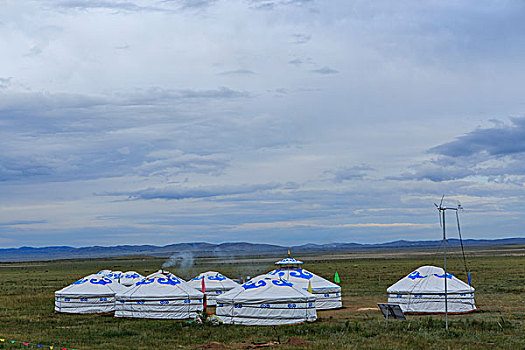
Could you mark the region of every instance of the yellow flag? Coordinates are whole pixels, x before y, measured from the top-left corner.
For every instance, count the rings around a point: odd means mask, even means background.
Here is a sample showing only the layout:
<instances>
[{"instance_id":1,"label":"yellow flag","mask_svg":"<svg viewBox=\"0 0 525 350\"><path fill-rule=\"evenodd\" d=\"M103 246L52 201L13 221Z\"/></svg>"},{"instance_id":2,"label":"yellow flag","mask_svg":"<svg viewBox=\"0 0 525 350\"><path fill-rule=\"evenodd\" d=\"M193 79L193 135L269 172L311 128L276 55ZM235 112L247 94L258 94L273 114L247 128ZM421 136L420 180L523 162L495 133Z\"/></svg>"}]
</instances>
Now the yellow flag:
<instances>
[{"instance_id":1,"label":"yellow flag","mask_svg":"<svg viewBox=\"0 0 525 350\"><path fill-rule=\"evenodd\" d=\"M50 346L50 350L53 350L53 346Z\"/></svg>"},{"instance_id":2,"label":"yellow flag","mask_svg":"<svg viewBox=\"0 0 525 350\"><path fill-rule=\"evenodd\" d=\"M4 339L0 339L1 342L4 342Z\"/></svg>"},{"instance_id":3,"label":"yellow flag","mask_svg":"<svg viewBox=\"0 0 525 350\"><path fill-rule=\"evenodd\" d=\"M288 251L288 256L292 255L291 254L289 248Z\"/></svg>"},{"instance_id":4,"label":"yellow flag","mask_svg":"<svg viewBox=\"0 0 525 350\"><path fill-rule=\"evenodd\" d=\"M311 283L311 280L309 280L308 291L309 293L313 294Z\"/></svg>"}]
</instances>

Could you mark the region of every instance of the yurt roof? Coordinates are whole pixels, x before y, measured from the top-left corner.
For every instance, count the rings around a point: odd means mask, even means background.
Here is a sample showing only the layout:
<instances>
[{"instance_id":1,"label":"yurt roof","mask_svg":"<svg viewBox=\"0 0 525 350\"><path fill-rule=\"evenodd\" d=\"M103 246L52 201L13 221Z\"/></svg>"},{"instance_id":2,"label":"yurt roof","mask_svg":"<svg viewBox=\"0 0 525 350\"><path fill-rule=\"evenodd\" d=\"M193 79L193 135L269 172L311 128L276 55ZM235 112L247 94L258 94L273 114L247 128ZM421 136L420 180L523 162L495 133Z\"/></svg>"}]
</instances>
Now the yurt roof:
<instances>
[{"instance_id":1,"label":"yurt roof","mask_svg":"<svg viewBox=\"0 0 525 350\"><path fill-rule=\"evenodd\" d=\"M119 293L119 297L127 298L154 299L162 298L183 299L190 297L198 298L203 296L202 293L187 285L187 283L173 274L160 271L150 275L141 281L137 282L133 287L122 293Z\"/></svg>"},{"instance_id":2,"label":"yurt roof","mask_svg":"<svg viewBox=\"0 0 525 350\"><path fill-rule=\"evenodd\" d=\"M120 276L120 283L123 284L133 284L145 278L144 276L135 271L129 271L122 273Z\"/></svg>"},{"instance_id":3,"label":"yurt roof","mask_svg":"<svg viewBox=\"0 0 525 350\"><path fill-rule=\"evenodd\" d=\"M116 280L118 280L122 274L124 272L120 271L111 271L111 272L104 275L105 277L110 278Z\"/></svg>"},{"instance_id":4,"label":"yurt roof","mask_svg":"<svg viewBox=\"0 0 525 350\"><path fill-rule=\"evenodd\" d=\"M172 276L184 282L186 282L185 280L178 276L177 276L169 271L167 270L162 269L160 270L159 270L146 276L145 278L149 278L157 275L160 274L167 276Z\"/></svg>"},{"instance_id":5,"label":"yurt roof","mask_svg":"<svg viewBox=\"0 0 525 350\"><path fill-rule=\"evenodd\" d=\"M187 283L193 287L200 289L203 278L205 282L205 286L206 290L221 290L230 289L240 286L236 282L223 275L218 272L213 271L209 271L200 274L189 281Z\"/></svg>"},{"instance_id":6,"label":"yurt roof","mask_svg":"<svg viewBox=\"0 0 525 350\"><path fill-rule=\"evenodd\" d=\"M410 294L437 294L444 293L444 271L442 268L433 266L423 266L418 268L391 286L387 290L388 293ZM453 274L447 272L447 293L451 293L455 294L460 293L473 293L475 289L464 282L453 276Z\"/></svg>"},{"instance_id":7,"label":"yurt roof","mask_svg":"<svg viewBox=\"0 0 525 350\"><path fill-rule=\"evenodd\" d=\"M104 276L96 274L94 274L85 277L60 290L55 292L56 295L67 295L72 297L79 296L91 296L89 295L98 296L113 295L123 290L124 287L119 284L118 282Z\"/></svg>"},{"instance_id":8,"label":"yurt roof","mask_svg":"<svg viewBox=\"0 0 525 350\"><path fill-rule=\"evenodd\" d=\"M307 270L300 268L294 269L277 269L270 272L257 278L259 279L265 276L271 276L278 279L283 279L289 282L294 283L296 287L304 289L308 288L309 284L311 284L313 290L330 292L335 291L339 291L341 290L340 286L330 281Z\"/></svg>"},{"instance_id":9,"label":"yurt roof","mask_svg":"<svg viewBox=\"0 0 525 350\"><path fill-rule=\"evenodd\" d=\"M217 297L217 302L232 302L239 303L248 302L252 303L275 302L300 301L306 302L315 301L315 296L304 290L300 289L294 287L293 283L288 282L276 279L270 277L266 277L257 281L249 281L237 288L223 294Z\"/></svg>"},{"instance_id":10,"label":"yurt roof","mask_svg":"<svg viewBox=\"0 0 525 350\"><path fill-rule=\"evenodd\" d=\"M144 276L135 271L128 271L121 274L121 278L144 278Z\"/></svg>"}]
</instances>

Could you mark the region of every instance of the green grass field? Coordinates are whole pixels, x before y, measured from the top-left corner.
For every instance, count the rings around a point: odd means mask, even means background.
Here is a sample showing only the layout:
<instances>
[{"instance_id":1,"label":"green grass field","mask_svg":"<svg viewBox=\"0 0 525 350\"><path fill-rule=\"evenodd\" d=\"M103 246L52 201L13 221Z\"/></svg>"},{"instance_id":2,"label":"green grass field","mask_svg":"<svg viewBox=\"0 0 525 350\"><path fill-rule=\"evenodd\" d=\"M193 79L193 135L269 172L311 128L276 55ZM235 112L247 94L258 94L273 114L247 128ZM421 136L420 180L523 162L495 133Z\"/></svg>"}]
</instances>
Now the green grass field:
<instances>
[{"instance_id":1,"label":"green grass field","mask_svg":"<svg viewBox=\"0 0 525 350\"><path fill-rule=\"evenodd\" d=\"M305 268L332 280L335 269L340 273L344 309L319 312L316 323L276 327L281 343L278 348L304 348L305 345L294 346L285 343L293 335L309 342L309 349L491 349L496 348L525 349L525 258L521 249L516 254L491 256L485 254L469 257L479 313L450 316L450 332L444 332L444 316L409 316L407 321L393 321L388 329L379 311L367 309L375 307L377 302L386 302L386 288L419 266L430 264L440 266L440 258L432 254L393 256L384 257L378 254L356 258L351 255L307 257ZM231 348L248 348L254 345L278 340L273 327L188 325L184 321L125 319L94 315L67 315L54 313L54 292L85 275L104 269L133 270L146 274L158 270L164 260L149 258L123 258L117 259L0 264L0 338L4 338L71 349L152 349L195 348L212 341L221 343ZM233 278L249 275L253 276L271 270L274 259L243 259L226 263L211 259L196 260L195 265L188 271L169 270L186 279L204 271L217 270ZM464 267L459 259L452 259L449 266L451 271L464 280ZM21 344L8 344L0 342L0 349L29 348Z\"/></svg>"}]
</instances>

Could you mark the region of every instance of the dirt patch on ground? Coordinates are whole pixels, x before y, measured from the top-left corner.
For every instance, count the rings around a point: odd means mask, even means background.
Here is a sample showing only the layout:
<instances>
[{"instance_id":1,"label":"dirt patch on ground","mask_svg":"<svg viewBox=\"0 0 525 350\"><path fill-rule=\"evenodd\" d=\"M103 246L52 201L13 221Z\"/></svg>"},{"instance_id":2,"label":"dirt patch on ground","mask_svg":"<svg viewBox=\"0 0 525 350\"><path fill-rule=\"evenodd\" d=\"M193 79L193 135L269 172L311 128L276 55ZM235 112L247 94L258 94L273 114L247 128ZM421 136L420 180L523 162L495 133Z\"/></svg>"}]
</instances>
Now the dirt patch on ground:
<instances>
[{"instance_id":1,"label":"dirt patch on ground","mask_svg":"<svg viewBox=\"0 0 525 350\"><path fill-rule=\"evenodd\" d=\"M369 311L372 310L377 311L381 310L377 307L361 307L363 308L358 308L357 311Z\"/></svg>"},{"instance_id":2,"label":"dirt patch on ground","mask_svg":"<svg viewBox=\"0 0 525 350\"><path fill-rule=\"evenodd\" d=\"M197 347L199 349L229 349L229 347L224 344L223 344L219 342L211 341L209 342L204 344Z\"/></svg>"},{"instance_id":3,"label":"dirt patch on ground","mask_svg":"<svg viewBox=\"0 0 525 350\"><path fill-rule=\"evenodd\" d=\"M280 344L278 342L274 341L268 341L270 342L260 343L253 343L245 347L248 349L268 348L270 347L279 346Z\"/></svg>"},{"instance_id":4,"label":"dirt patch on ground","mask_svg":"<svg viewBox=\"0 0 525 350\"><path fill-rule=\"evenodd\" d=\"M287 345L294 346L306 346L310 345L310 342L302 339L298 337L293 336L291 337L290 337L286 343Z\"/></svg>"}]
</instances>

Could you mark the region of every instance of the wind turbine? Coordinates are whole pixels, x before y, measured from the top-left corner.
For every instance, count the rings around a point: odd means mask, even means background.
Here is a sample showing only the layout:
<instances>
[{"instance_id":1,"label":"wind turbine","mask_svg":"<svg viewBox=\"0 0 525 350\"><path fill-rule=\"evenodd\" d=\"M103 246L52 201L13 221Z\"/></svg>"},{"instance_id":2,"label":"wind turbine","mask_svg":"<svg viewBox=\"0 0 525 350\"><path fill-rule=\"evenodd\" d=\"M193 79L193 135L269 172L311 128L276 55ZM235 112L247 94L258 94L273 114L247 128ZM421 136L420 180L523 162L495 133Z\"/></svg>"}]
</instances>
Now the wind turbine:
<instances>
[{"instance_id":1,"label":"wind turbine","mask_svg":"<svg viewBox=\"0 0 525 350\"><path fill-rule=\"evenodd\" d=\"M445 214L446 210L452 210L456 212L456 213L463 208L459 202L458 203L457 207L449 207L443 206L444 195L443 194L439 205L435 203L434 204L438 210L438 212L440 219L440 225L442 226L443 232L444 259L444 278L445 300L445 305L446 327L447 332L448 330L448 302L447 283L447 279L446 256L446 222L445 220L446 216Z\"/></svg>"}]
</instances>

